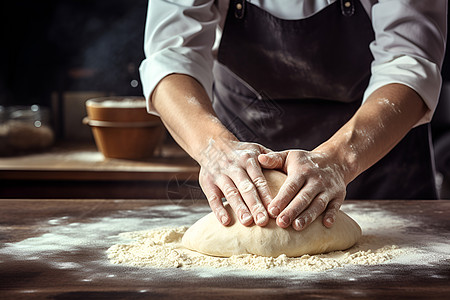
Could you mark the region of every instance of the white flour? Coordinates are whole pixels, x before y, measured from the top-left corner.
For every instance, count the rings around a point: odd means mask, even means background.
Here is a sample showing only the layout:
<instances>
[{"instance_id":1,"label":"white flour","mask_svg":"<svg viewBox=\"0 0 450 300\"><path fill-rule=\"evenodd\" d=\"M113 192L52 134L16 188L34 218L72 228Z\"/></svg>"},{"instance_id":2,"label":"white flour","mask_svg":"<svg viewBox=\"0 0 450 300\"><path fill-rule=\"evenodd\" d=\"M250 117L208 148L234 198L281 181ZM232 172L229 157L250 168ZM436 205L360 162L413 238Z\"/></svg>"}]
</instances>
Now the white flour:
<instances>
[{"instance_id":1,"label":"white flour","mask_svg":"<svg viewBox=\"0 0 450 300\"><path fill-rule=\"evenodd\" d=\"M175 250L176 244L185 229L211 210L205 205L199 206L184 200L185 206L172 205L159 205L130 210L122 210L105 217L84 217L57 215L35 225L35 235L15 242L0 244L0 268L7 268L4 264L11 260L16 260L32 264L48 264L53 268L69 271L81 282L99 282L105 280L120 280L126 277L145 284L159 280L171 280L175 277L188 279L192 277L204 279L231 276L277 278L282 285L296 286L308 278L313 278L314 282L321 278L327 278L343 280L358 280L374 274L388 277L402 266L409 270L417 265L420 270L427 268L428 275L441 276L433 273L435 264L445 264L450 256L450 235L440 232L427 230L426 225L411 215L407 219L365 202L356 204L344 203L343 210L359 223L363 231L363 236L357 246L347 251L323 255L304 256L300 259L255 257L250 255L234 257L230 259L207 257L197 254ZM8 234L15 233L6 227L2 232ZM114 200L119 204L128 200ZM142 267L150 265L159 266L155 268ZM111 263L110 259L121 263L117 264ZM169 226L164 231L160 228L164 226ZM166 259L160 260L163 252Z\"/></svg>"},{"instance_id":2,"label":"white flour","mask_svg":"<svg viewBox=\"0 0 450 300\"><path fill-rule=\"evenodd\" d=\"M185 268L198 267L210 267L217 268L228 267L241 269L258 270L277 268L306 271L321 271L348 265L372 265L382 263L406 251L390 243L394 241L383 239L381 240L375 236L363 236L357 245L346 251L337 251L326 254L316 255L306 255L296 258L291 258L284 255L274 258L247 254L243 255L236 255L228 258L214 257L197 253L186 249L181 246L181 239L187 228L183 226L174 228L166 228L126 233L119 234L121 237L136 240L127 244L117 244L108 249L108 257L113 264L123 264L141 267L181 267Z\"/></svg>"}]
</instances>

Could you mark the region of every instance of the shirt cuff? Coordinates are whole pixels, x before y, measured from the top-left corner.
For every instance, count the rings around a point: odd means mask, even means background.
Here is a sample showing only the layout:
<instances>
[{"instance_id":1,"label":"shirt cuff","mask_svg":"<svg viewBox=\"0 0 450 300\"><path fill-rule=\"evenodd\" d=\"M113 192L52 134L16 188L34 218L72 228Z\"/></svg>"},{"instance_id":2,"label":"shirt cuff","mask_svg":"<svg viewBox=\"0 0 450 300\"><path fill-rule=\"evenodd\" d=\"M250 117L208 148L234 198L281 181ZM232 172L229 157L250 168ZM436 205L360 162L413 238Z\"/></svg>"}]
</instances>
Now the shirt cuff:
<instances>
[{"instance_id":1,"label":"shirt cuff","mask_svg":"<svg viewBox=\"0 0 450 300\"><path fill-rule=\"evenodd\" d=\"M161 80L168 75L177 73L188 75L196 79L203 87L207 93L210 99L212 99L212 92L213 80L212 67L209 63L205 62L205 59L199 54L190 50L185 52L189 54L189 56L182 54L183 49L178 48L176 52L173 49L167 48L152 55L142 61L139 70L143 89L143 93L147 103L147 111L152 114L158 115L153 106L150 98L153 91Z\"/></svg>"},{"instance_id":2,"label":"shirt cuff","mask_svg":"<svg viewBox=\"0 0 450 300\"><path fill-rule=\"evenodd\" d=\"M439 67L435 64L423 58L403 55L396 58L388 62L375 65L372 65L372 75L368 86L364 94L363 103L377 89L388 84L395 83L404 84L417 92L421 97L428 108L427 113L414 127L430 122L437 105L441 87L442 81Z\"/></svg>"}]
</instances>

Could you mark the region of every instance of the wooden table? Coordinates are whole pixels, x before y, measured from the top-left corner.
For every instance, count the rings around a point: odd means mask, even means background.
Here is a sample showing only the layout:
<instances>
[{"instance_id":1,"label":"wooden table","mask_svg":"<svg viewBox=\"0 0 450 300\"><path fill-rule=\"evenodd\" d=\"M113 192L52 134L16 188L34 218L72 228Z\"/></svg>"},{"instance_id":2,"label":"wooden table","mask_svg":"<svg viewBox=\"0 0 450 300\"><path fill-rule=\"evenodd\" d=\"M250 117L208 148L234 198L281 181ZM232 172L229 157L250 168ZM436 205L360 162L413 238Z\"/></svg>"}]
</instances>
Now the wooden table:
<instances>
[{"instance_id":1,"label":"wooden table","mask_svg":"<svg viewBox=\"0 0 450 300\"><path fill-rule=\"evenodd\" d=\"M180 148L172 143L164 145L153 158L140 160L105 159L93 144L65 144L57 146L47 152L9 157L0 157L0 198L101 198L158 199L179 196L194 191L201 197L201 193L197 182L199 169L198 165Z\"/></svg>"},{"instance_id":2,"label":"wooden table","mask_svg":"<svg viewBox=\"0 0 450 300\"><path fill-rule=\"evenodd\" d=\"M181 213L185 216L192 214L201 215L209 210L204 200L188 199L179 202L150 200L5 200L0 200L0 243L0 299L38 298L43 299L195 299L201 298L216 299L283 299L287 298L316 299L450 299L450 256L445 258L446 253L450 253L450 201L349 201L344 205L366 213L394 214L412 221L401 231L414 242L415 235L441 241L440 248L445 250L444 258L430 264L387 264L339 268L309 276L265 275L249 272L244 276L222 271L211 274L189 269L146 269L113 265L108 262L105 251L115 241L113 236L122 231L146 229L151 224L171 225L179 223ZM425 245L427 238L417 242ZM91 242L87 243L78 242L83 239Z\"/></svg>"}]
</instances>

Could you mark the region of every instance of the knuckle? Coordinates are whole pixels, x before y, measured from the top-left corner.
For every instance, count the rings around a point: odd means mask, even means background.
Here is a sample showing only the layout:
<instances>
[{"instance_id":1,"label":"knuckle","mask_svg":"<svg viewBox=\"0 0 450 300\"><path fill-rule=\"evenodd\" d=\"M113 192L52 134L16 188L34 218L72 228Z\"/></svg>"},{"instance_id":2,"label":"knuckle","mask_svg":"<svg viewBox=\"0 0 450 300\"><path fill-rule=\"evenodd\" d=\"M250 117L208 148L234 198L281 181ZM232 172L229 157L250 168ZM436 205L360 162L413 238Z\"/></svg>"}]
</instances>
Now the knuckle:
<instances>
[{"instance_id":1,"label":"knuckle","mask_svg":"<svg viewBox=\"0 0 450 300\"><path fill-rule=\"evenodd\" d=\"M264 206L260 203L258 203L254 205L251 208L252 214L256 213L263 210L264 208Z\"/></svg>"},{"instance_id":2,"label":"knuckle","mask_svg":"<svg viewBox=\"0 0 450 300\"><path fill-rule=\"evenodd\" d=\"M259 187L263 187L268 184L267 183L266 179L262 176L257 176L257 177L253 179L253 182L256 187L261 188Z\"/></svg>"},{"instance_id":3,"label":"knuckle","mask_svg":"<svg viewBox=\"0 0 450 300\"><path fill-rule=\"evenodd\" d=\"M229 166L228 167L226 171L226 173L230 176L234 175L239 174L243 171L242 170L239 166L233 164Z\"/></svg>"},{"instance_id":4,"label":"knuckle","mask_svg":"<svg viewBox=\"0 0 450 300\"><path fill-rule=\"evenodd\" d=\"M309 178L313 177L313 176L315 172L315 170L309 166L307 165L306 165L302 167L302 175L303 173L305 177L309 177Z\"/></svg>"},{"instance_id":5,"label":"knuckle","mask_svg":"<svg viewBox=\"0 0 450 300\"><path fill-rule=\"evenodd\" d=\"M248 212L248 210L247 206L241 203L242 204L240 204L235 207L235 211L238 215L242 215L244 213Z\"/></svg>"},{"instance_id":6,"label":"knuckle","mask_svg":"<svg viewBox=\"0 0 450 300\"><path fill-rule=\"evenodd\" d=\"M330 189L328 188L327 187L327 183L324 179L323 177L318 177L316 183L316 184L318 187L319 188L323 191Z\"/></svg>"},{"instance_id":7,"label":"knuckle","mask_svg":"<svg viewBox=\"0 0 450 300\"><path fill-rule=\"evenodd\" d=\"M284 190L289 194L294 194L298 191L297 184L296 186L295 182L290 181L286 183Z\"/></svg>"},{"instance_id":8,"label":"knuckle","mask_svg":"<svg viewBox=\"0 0 450 300\"><path fill-rule=\"evenodd\" d=\"M218 208L214 210L214 213L217 219L220 220L221 220L222 217L226 215L221 209Z\"/></svg>"},{"instance_id":9,"label":"knuckle","mask_svg":"<svg viewBox=\"0 0 450 300\"><path fill-rule=\"evenodd\" d=\"M297 215L301 214L310 204L311 202L310 192L302 192L296 199L296 205L294 209L294 213Z\"/></svg>"},{"instance_id":10,"label":"knuckle","mask_svg":"<svg viewBox=\"0 0 450 300\"><path fill-rule=\"evenodd\" d=\"M229 198L233 198L238 196L238 192L236 188L228 184L224 186L223 191L226 197Z\"/></svg>"},{"instance_id":11,"label":"knuckle","mask_svg":"<svg viewBox=\"0 0 450 300\"><path fill-rule=\"evenodd\" d=\"M340 189L342 188L336 188L333 190L329 189L331 190L331 194L333 198L337 199L341 199L343 200L345 198L346 194L346 189L344 188Z\"/></svg>"},{"instance_id":12,"label":"knuckle","mask_svg":"<svg viewBox=\"0 0 450 300\"><path fill-rule=\"evenodd\" d=\"M229 177L224 174L219 174L214 177L215 178L210 177L206 179L206 181L211 182L217 183L219 185L227 184L226 183Z\"/></svg>"},{"instance_id":13,"label":"knuckle","mask_svg":"<svg viewBox=\"0 0 450 300\"><path fill-rule=\"evenodd\" d=\"M316 201L316 204L318 208L320 211L324 211L326 208L328 204L328 203L324 198L320 197L318 197Z\"/></svg>"},{"instance_id":14,"label":"knuckle","mask_svg":"<svg viewBox=\"0 0 450 300\"><path fill-rule=\"evenodd\" d=\"M246 151L242 152L240 159L242 159L240 160L246 163L248 163L249 160L253 159L253 156L251 152L249 151Z\"/></svg>"},{"instance_id":15,"label":"knuckle","mask_svg":"<svg viewBox=\"0 0 450 300\"><path fill-rule=\"evenodd\" d=\"M215 182L218 181L219 178L211 175L207 173L208 174L200 174L199 179L199 183L205 185L214 185Z\"/></svg>"},{"instance_id":16,"label":"knuckle","mask_svg":"<svg viewBox=\"0 0 450 300\"><path fill-rule=\"evenodd\" d=\"M315 215L312 213L305 213L302 217L304 221L305 225L312 223L312 222L315 218Z\"/></svg>"},{"instance_id":17,"label":"knuckle","mask_svg":"<svg viewBox=\"0 0 450 300\"><path fill-rule=\"evenodd\" d=\"M241 181L238 188L243 193L248 193L252 191L254 187L252 182L248 180L244 180L242 181Z\"/></svg>"},{"instance_id":18,"label":"knuckle","mask_svg":"<svg viewBox=\"0 0 450 300\"><path fill-rule=\"evenodd\" d=\"M212 207L214 205L220 200L218 195L216 194L210 194L207 198L207 200L210 206Z\"/></svg>"},{"instance_id":19,"label":"knuckle","mask_svg":"<svg viewBox=\"0 0 450 300\"><path fill-rule=\"evenodd\" d=\"M250 168L258 168L258 165L256 160L255 157L251 157L246 160L246 165L247 169Z\"/></svg>"},{"instance_id":20,"label":"knuckle","mask_svg":"<svg viewBox=\"0 0 450 300\"><path fill-rule=\"evenodd\" d=\"M330 218L335 219L335 217L337 213L337 211L333 210L328 210L325 214L324 218L325 217L326 218Z\"/></svg>"},{"instance_id":21,"label":"knuckle","mask_svg":"<svg viewBox=\"0 0 450 300\"><path fill-rule=\"evenodd\" d=\"M282 165L283 161L283 160L282 156L278 153L270 152L272 153L267 154L267 156L270 160L270 165L273 166Z\"/></svg>"},{"instance_id":22,"label":"knuckle","mask_svg":"<svg viewBox=\"0 0 450 300\"><path fill-rule=\"evenodd\" d=\"M330 210L336 212L340 210L341 205L342 204L338 202L334 202L334 203L330 205Z\"/></svg>"},{"instance_id":23,"label":"knuckle","mask_svg":"<svg viewBox=\"0 0 450 300\"><path fill-rule=\"evenodd\" d=\"M212 179L210 174L205 171L200 171L199 176L199 182L207 183L211 181L211 179Z\"/></svg>"},{"instance_id":24,"label":"knuckle","mask_svg":"<svg viewBox=\"0 0 450 300\"><path fill-rule=\"evenodd\" d=\"M305 190L301 192L300 198L301 202L304 202L309 204L312 198L312 191L308 190Z\"/></svg>"},{"instance_id":25,"label":"knuckle","mask_svg":"<svg viewBox=\"0 0 450 300\"><path fill-rule=\"evenodd\" d=\"M300 215L304 210L306 206L304 203L299 203L299 205L293 208L291 212L292 217L296 217Z\"/></svg>"}]
</instances>

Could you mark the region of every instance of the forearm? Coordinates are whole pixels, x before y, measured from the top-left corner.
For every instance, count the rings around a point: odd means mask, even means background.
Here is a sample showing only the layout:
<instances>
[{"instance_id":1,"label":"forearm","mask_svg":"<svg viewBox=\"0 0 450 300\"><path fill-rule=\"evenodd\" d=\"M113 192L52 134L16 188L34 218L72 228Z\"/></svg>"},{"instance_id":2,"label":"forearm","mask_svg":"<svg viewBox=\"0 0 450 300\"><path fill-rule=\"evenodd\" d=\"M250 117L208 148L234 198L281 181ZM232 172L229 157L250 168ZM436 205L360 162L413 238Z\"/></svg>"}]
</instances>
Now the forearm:
<instances>
[{"instance_id":1,"label":"forearm","mask_svg":"<svg viewBox=\"0 0 450 300\"><path fill-rule=\"evenodd\" d=\"M163 122L168 130L180 146L192 157L198 161L202 159L202 154L208 147L212 141L238 141L223 125L218 119L215 114L210 100L202 86L193 78L187 75L177 74L173 74L163 78L152 94L151 100L154 108L160 115Z\"/></svg>"},{"instance_id":2,"label":"forearm","mask_svg":"<svg viewBox=\"0 0 450 300\"><path fill-rule=\"evenodd\" d=\"M151 101L154 108L160 115L163 122L177 142L200 164L199 182L217 219L225 226L232 220L223 206L222 200L224 196L238 216L241 223L247 226L253 222L261 226L265 226L269 220L267 212L265 208L271 200L270 191L261 169L257 163L258 155L269 152L263 146L250 143L240 142L219 120L214 113L211 102L202 86L190 76L175 74L166 77L160 82L153 93Z\"/></svg>"},{"instance_id":3,"label":"forearm","mask_svg":"<svg viewBox=\"0 0 450 300\"><path fill-rule=\"evenodd\" d=\"M315 149L314 151L326 154L338 163L342 168L344 179L347 184L387 154L408 132L426 112L426 107L422 99L415 91L408 87L400 84L389 84L375 91L360 108L350 120L328 140Z\"/></svg>"}]
</instances>

